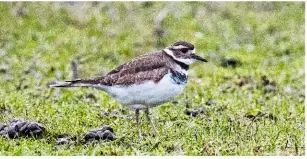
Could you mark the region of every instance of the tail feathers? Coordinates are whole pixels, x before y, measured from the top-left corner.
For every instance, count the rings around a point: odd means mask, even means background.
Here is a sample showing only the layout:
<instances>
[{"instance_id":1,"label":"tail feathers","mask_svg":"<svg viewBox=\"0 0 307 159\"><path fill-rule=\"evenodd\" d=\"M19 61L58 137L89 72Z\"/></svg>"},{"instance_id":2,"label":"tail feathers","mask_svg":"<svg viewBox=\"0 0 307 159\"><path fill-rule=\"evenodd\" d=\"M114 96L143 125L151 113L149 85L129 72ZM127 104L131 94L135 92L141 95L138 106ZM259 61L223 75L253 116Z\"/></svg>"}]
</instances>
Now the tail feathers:
<instances>
[{"instance_id":1,"label":"tail feathers","mask_svg":"<svg viewBox=\"0 0 307 159\"><path fill-rule=\"evenodd\" d=\"M78 80L74 80L60 81L56 81L49 84L49 87L89 87L93 85L94 83L89 80L85 80L77 79Z\"/></svg>"}]
</instances>

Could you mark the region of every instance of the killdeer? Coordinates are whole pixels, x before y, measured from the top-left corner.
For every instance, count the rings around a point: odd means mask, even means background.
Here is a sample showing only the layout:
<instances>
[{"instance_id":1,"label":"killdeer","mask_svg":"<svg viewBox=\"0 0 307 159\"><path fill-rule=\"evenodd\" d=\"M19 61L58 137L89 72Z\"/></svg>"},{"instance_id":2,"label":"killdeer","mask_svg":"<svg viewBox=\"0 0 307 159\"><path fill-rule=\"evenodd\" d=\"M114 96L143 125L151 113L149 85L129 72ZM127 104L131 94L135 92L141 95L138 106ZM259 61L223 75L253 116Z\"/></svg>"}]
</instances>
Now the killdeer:
<instances>
[{"instance_id":1,"label":"killdeer","mask_svg":"<svg viewBox=\"0 0 307 159\"><path fill-rule=\"evenodd\" d=\"M187 83L188 77L188 70L190 65L197 60L204 62L207 62L207 60L195 54L195 48L191 43L184 41L178 41L173 44L160 51L154 52L143 56L121 65L103 76L89 79L83 79L60 81L55 82L48 86L53 87L92 87L106 92L120 103L133 109L135 109L136 122L139 126L139 111L143 108L145 111L146 117L153 127L156 133L156 129L149 115L149 109L169 101L179 95L184 89Z\"/></svg>"}]
</instances>

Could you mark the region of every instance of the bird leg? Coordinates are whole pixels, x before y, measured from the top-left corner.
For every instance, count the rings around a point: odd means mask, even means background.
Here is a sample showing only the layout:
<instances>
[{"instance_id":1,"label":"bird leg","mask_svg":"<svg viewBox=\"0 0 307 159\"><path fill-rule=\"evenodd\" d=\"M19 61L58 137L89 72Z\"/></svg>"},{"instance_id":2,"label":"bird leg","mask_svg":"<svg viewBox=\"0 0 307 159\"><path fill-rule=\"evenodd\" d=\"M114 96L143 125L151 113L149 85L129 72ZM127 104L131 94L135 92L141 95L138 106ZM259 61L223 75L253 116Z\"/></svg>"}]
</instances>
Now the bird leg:
<instances>
[{"instance_id":1,"label":"bird leg","mask_svg":"<svg viewBox=\"0 0 307 159\"><path fill-rule=\"evenodd\" d=\"M139 124L139 109L136 109L135 111L136 123L138 127Z\"/></svg>"},{"instance_id":2,"label":"bird leg","mask_svg":"<svg viewBox=\"0 0 307 159\"><path fill-rule=\"evenodd\" d=\"M155 136L158 134L157 131L157 130L154 124L149 115L149 108L146 108L145 110L145 114L148 121L148 123L149 121L154 130Z\"/></svg>"},{"instance_id":3,"label":"bird leg","mask_svg":"<svg viewBox=\"0 0 307 159\"><path fill-rule=\"evenodd\" d=\"M139 125L139 109L135 109L135 114L137 127L140 139L142 137Z\"/></svg>"}]
</instances>

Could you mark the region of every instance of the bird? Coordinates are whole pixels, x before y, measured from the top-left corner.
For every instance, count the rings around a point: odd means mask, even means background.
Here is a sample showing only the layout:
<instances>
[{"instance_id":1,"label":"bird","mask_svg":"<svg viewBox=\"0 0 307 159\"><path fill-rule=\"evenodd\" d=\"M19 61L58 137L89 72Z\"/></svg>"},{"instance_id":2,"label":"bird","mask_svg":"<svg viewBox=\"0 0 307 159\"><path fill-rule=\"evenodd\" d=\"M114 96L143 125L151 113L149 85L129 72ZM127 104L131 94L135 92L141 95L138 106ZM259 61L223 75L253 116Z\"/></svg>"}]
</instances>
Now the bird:
<instances>
[{"instance_id":1,"label":"bird","mask_svg":"<svg viewBox=\"0 0 307 159\"><path fill-rule=\"evenodd\" d=\"M60 81L56 81L49 85L49 87L58 87L62 88L71 87L89 87L104 91L110 96L116 99L121 104L129 107L135 111L135 116L137 127L139 124L139 114L140 110L144 110L147 119L153 127L155 132L157 132L156 128L150 117L149 109L160 105L170 101L182 93L187 84L189 66L195 62L195 61L208 62L205 58L197 55L193 44L187 41L179 40L161 50L146 54L123 64L115 68L105 75L91 78Z\"/></svg>"}]
</instances>

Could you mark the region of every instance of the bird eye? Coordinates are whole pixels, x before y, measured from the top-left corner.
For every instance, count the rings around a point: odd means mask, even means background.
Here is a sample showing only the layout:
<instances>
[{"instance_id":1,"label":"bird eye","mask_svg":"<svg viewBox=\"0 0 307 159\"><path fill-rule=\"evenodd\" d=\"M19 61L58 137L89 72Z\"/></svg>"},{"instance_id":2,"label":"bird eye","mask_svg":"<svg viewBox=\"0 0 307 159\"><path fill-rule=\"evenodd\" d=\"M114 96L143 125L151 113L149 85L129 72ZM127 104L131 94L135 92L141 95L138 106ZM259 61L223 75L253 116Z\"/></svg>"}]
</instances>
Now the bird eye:
<instances>
[{"instance_id":1,"label":"bird eye","mask_svg":"<svg viewBox=\"0 0 307 159\"><path fill-rule=\"evenodd\" d=\"M180 50L182 51L180 52L187 53L188 51L188 49L184 48Z\"/></svg>"}]
</instances>

